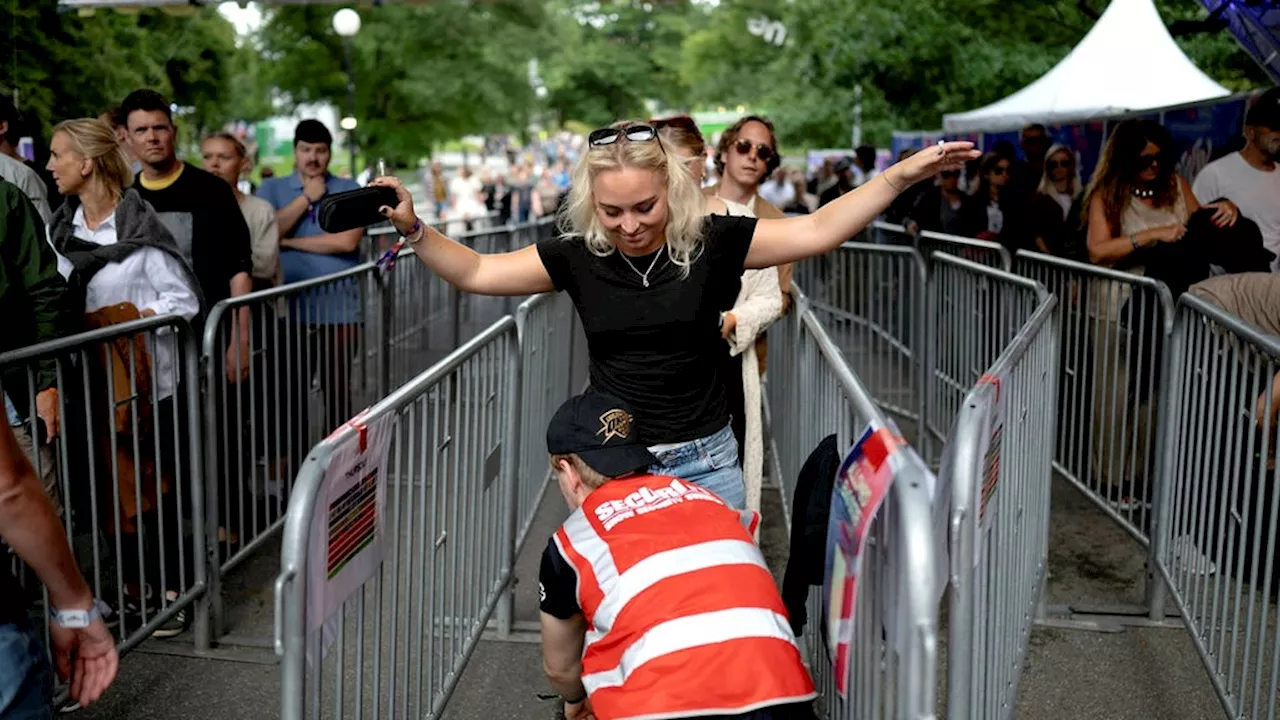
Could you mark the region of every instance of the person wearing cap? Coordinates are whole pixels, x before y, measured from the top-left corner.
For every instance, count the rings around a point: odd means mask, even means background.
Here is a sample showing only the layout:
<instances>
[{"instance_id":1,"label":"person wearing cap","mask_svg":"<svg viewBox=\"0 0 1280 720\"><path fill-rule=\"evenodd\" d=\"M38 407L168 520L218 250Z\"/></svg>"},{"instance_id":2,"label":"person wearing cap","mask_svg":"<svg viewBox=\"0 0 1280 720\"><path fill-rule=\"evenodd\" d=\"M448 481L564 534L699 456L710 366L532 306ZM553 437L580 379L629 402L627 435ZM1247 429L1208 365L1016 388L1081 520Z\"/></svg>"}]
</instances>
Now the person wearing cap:
<instances>
[{"instance_id":1,"label":"person wearing cap","mask_svg":"<svg viewBox=\"0 0 1280 720\"><path fill-rule=\"evenodd\" d=\"M599 392L573 397L558 409L546 430L550 461L571 514L548 542L540 569L540 600L544 669L555 692L564 700L566 719L719 717L755 720L810 720L816 691L804 665L773 577L752 537L759 514L731 509L715 493L675 478L647 473L655 458L639 440L631 409L621 400Z\"/></svg>"},{"instance_id":2,"label":"person wearing cap","mask_svg":"<svg viewBox=\"0 0 1280 720\"><path fill-rule=\"evenodd\" d=\"M1261 95L1247 113L1244 131L1246 145L1241 151L1231 153L1209 164L1196 177L1191 190L1202 206L1226 199L1217 215L1233 215L1238 210L1239 215L1253 221L1258 226L1265 248L1277 256L1270 267L1273 272L1280 271L1280 174L1277 170L1277 162L1280 158L1280 88L1272 88Z\"/></svg>"}]
</instances>

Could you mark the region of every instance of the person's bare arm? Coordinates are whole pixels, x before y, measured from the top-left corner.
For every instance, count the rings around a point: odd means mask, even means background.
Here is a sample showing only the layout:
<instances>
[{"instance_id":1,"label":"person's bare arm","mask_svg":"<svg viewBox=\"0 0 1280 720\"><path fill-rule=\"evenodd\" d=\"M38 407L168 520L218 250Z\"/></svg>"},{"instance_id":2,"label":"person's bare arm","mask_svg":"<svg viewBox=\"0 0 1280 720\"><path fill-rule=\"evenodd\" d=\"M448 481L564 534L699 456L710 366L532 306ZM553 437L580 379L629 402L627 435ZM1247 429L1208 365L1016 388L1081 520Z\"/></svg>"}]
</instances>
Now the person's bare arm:
<instances>
[{"instance_id":1,"label":"person's bare arm","mask_svg":"<svg viewBox=\"0 0 1280 720\"><path fill-rule=\"evenodd\" d=\"M311 202L304 192L276 212L278 230L280 238L284 238L291 233L311 206Z\"/></svg>"},{"instance_id":2,"label":"person's bare arm","mask_svg":"<svg viewBox=\"0 0 1280 720\"><path fill-rule=\"evenodd\" d=\"M52 504L16 441L8 424L4 423L0 431L0 535L33 570L48 590L51 604L58 608L87 608L92 605L93 597L89 587L79 572Z\"/></svg>"},{"instance_id":3,"label":"person's bare arm","mask_svg":"<svg viewBox=\"0 0 1280 720\"><path fill-rule=\"evenodd\" d=\"M1176 242L1186 233L1185 227L1181 225L1172 225L1146 229L1132 235L1115 236L1107 219L1102 199L1096 196L1090 200L1088 217L1087 246L1090 260L1095 264L1109 266L1130 255L1138 249L1154 246L1157 242Z\"/></svg>"},{"instance_id":4,"label":"person's bare arm","mask_svg":"<svg viewBox=\"0 0 1280 720\"><path fill-rule=\"evenodd\" d=\"M451 239L420 222L414 211L411 197L399 180L393 177L383 177L373 180L372 185L391 187L397 191L398 203L396 208L382 207L384 215L388 217L401 233L410 233L417 223L421 239L409 245L421 261L443 279L463 291L482 295L515 296L554 291L554 286L534 244L508 253L482 254Z\"/></svg>"},{"instance_id":5,"label":"person's bare arm","mask_svg":"<svg viewBox=\"0 0 1280 720\"><path fill-rule=\"evenodd\" d=\"M340 233L330 233L300 238L283 238L280 242L281 249L291 249L327 255L352 253L357 250L365 231L358 228Z\"/></svg>"},{"instance_id":6,"label":"person's bare arm","mask_svg":"<svg viewBox=\"0 0 1280 720\"><path fill-rule=\"evenodd\" d=\"M784 315L789 313L793 303L791 285L793 270L792 262L777 266L779 288L782 296L782 311ZM782 219L788 216L770 202L761 197L756 202L756 214L759 219Z\"/></svg>"},{"instance_id":7,"label":"person's bare arm","mask_svg":"<svg viewBox=\"0 0 1280 720\"><path fill-rule=\"evenodd\" d=\"M233 316L232 339L225 354L225 373L229 382L236 383L248 377L249 372L250 336L250 307L246 305L239 308ZM236 273L230 283L230 297L237 297L249 294L252 290L252 279L248 272Z\"/></svg>"},{"instance_id":8,"label":"person's bare arm","mask_svg":"<svg viewBox=\"0 0 1280 720\"><path fill-rule=\"evenodd\" d=\"M920 152L890 167L870 181L849 192L809 215L782 219L764 219L758 221L745 264L747 268L764 268L797 261L829 252L852 238L884 212L901 191L946 169L958 169L979 154L970 142L950 142L941 146L941 152L931 148Z\"/></svg>"},{"instance_id":9,"label":"person's bare arm","mask_svg":"<svg viewBox=\"0 0 1280 720\"><path fill-rule=\"evenodd\" d=\"M565 699L584 698L587 692L582 682L582 656L585 639L586 625L584 617L579 614L568 620L563 620L541 611L541 637L544 671L554 692Z\"/></svg>"}]
</instances>

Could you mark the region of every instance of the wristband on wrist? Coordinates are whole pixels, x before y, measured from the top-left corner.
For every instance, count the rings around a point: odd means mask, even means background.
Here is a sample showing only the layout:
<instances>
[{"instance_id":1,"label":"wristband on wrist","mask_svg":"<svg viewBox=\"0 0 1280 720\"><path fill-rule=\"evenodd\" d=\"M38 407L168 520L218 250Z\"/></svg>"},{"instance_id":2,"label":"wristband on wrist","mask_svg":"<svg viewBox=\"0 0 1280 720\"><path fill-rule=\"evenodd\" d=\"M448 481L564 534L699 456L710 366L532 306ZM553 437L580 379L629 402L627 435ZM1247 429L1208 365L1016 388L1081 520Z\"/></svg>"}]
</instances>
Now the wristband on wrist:
<instances>
[{"instance_id":1,"label":"wristband on wrist","mask_svg":"<svg viewBox=\"0 0 1280 720\"><path fill-rule=\"evenodd\" d=\"M576 699L571 699L560 695L561 700L567 705L572 704L574 705L579 704L587 700L588 695L584 693L581 697Z\"/></svg>"},{"instance_id":2,"label":"wristband on wrist","mask_svg":"<svg viewBox=\"0 0 1280 720\"><path fill-rule=\"evenodd\" d=\"M1129 236L1129 238L1132 246L1134 250L1140 249L1141 245L1137 239L1137 235L1138 234L1134 233Z\"/></svg>"}]
</instances>

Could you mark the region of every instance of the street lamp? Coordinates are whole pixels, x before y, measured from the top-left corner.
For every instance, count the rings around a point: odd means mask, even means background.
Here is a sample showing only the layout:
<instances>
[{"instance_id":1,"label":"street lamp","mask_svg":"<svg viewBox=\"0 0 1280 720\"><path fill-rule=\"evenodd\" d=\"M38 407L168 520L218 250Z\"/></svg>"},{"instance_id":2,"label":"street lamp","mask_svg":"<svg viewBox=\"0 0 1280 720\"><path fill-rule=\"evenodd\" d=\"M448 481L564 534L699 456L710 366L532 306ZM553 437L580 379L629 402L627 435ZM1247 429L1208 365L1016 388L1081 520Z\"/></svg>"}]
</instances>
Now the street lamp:
<instances>
[{"instance_id":1,"label":"street lamp","mask_svg":"<svg viewBox=\"0 0 1280 720\"><path fill-rule=\"evenodd\" d=\"M342 8L335 13L332 20L333 29L343 39L347 80L348 100L346 117L341 118L340 127L348 133L347 139L350 152L351 177L356 178L356 148L354 133L357 123L355 116L355 88L352 55L352 39L361 29L361 17L354 9Z\"/></svg>"}]
</instances>

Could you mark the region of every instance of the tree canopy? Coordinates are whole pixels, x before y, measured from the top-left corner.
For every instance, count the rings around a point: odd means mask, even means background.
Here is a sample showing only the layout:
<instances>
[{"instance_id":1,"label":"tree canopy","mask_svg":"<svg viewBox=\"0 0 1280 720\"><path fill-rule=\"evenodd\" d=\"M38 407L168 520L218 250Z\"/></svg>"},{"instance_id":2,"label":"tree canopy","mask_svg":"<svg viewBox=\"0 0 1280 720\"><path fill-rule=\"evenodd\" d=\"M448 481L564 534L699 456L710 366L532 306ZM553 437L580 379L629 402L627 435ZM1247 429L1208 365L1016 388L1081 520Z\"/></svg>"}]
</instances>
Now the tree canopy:
<instances>
[{"instance_id":1,"label":"tree canopy","mask_svg":"<svg viewBox=\"0 0 1280 720\"><path fill-rule=\"evenodd\" d=\"M992 102L1024 86L1056 64L1086 33L1107 0L895 0L891 3L844 0L439 0L416 6L392 4L360 10L364 26L351 42L360 146L370 153L408 161L465 134L522 132L534 119L553 126L575 121L591 125L662 111L744 105L769 112L789 145L846 145L856 85L862 87L864 138L884 144L891 129L938 127L942 114ZM0 64L0 91L17 93L28 120L42 129L61 119L97 114L136 87L153 87L193 111L183 122L202 131L232 120L257 121L304 103L328 102L345 111L348 102L344 44L331 28L333 6L270 7L253 36L237 38L231 25L210 8L176 15L154 10L127 13L101 11L89 16L57 12L55 3L1 0L0 33L7 29L14 53ZM1178 39L1185 51L1206 73L1235 91L1268 84L1262 72L1226 31ZM1165 22L1203 18L1207 13L1196 0L1156 0ZM781 23L786 37L759 32L763 22ZM530 76L529 61L537 60L539 90Z\"/></svg>"}]
</instances>

